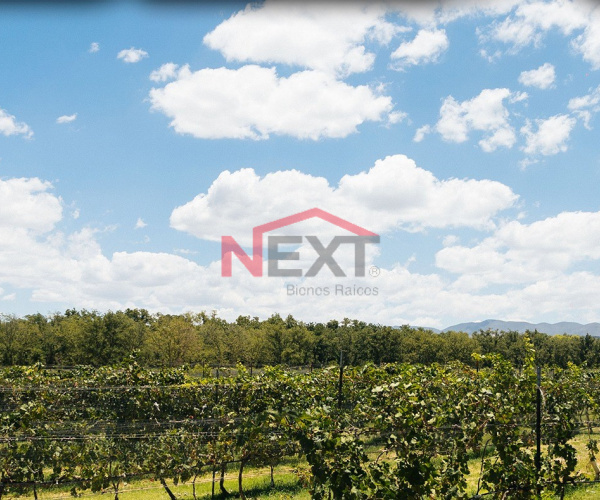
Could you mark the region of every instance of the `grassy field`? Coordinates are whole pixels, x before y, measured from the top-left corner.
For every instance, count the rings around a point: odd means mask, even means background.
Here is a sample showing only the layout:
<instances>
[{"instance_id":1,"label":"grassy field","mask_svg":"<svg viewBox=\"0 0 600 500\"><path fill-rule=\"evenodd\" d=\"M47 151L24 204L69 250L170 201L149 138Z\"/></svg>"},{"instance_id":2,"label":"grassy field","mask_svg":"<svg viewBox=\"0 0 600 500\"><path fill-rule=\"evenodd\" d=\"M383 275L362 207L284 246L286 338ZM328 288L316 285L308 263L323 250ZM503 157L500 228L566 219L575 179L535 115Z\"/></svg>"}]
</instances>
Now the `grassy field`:
<instances>
[{"instance_id":1,"label":"grassy field","mask_svg":"<svg viewBox=\"0 0 600 500\"><path fill-rule=\"evenodd\" d=\"M294 474L281 471L276 473L274 489L270 484L269 473L266 469L263 473L255 471L244 480L245 494L248 499L310 500L310 495L307 490L303 489ZM154 481L140 481L123 486L119 494L119 498L125 500L164 500L169 498L162 487ZM569 488L565 498L571 500L597 500L600 496L600 484L584 486L577 488ZM211 498L211 478L209 477L196 483L196 499L201 500L207 500ZM193 500L192 487L190 483L176 486L168 484L172 491L181 500ZM39 500L64 499L72 498L68 491L43 491L38 493ZM114 493L109 491L99 493L84 492L79 498L102 500L114 497ZM230 493L232 499L237 491L237 479L234 474L228 474L225 483L225 487ZM216 484L216 498L224 498L218 494L218 484ZM8 498L33 498L31 495ZM470 493L474 493L476 489L472 489Z\"/></svg>"},{"instance_id":2,"label":"grassy field","mask_svg":"<svg viewBox=\"0 0 600 500\"><path fill-rule=\"evenodd\" d=\"M296 475L288 468L280 467L275 469L275 487L271 487L270 480L270 472L269 468L254 469L248 468L248 473L244 475L244 491L248 499L286 499L309 500L311 495L302 488ZM121 485L118 498L125 500L164 500L169 498L162 487L157 481L143 480ZM211 499L212 481L212 473L196 480L196 499L201 500ZM39 500L64 499L73 498L67 488L54 489L38 491ZM179 499L184 500L193 499L193 488L191 483L175 485L168 481L168 486ZM237 472L232 470L226 474L225 486L232 498L237 491ZM110 490L96 493L83 492L79 498L103 500L114 497L114 492ZM215 498L223 498L219 493L218 474L215 486ZM31 498L33 495L19 496L11 496L7 498Z\"/></svg>"}]
</instances>

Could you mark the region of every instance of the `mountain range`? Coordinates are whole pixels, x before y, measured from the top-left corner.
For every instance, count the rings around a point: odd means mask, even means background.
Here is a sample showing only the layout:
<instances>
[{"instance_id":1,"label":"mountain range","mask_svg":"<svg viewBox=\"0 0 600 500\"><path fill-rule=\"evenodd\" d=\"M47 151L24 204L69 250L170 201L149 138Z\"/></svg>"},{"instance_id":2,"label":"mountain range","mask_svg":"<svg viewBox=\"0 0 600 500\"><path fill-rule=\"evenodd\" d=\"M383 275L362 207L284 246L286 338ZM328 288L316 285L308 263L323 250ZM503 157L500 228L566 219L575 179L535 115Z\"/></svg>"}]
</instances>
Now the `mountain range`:
<instances>
[{"instance_id":1,"label":"mountain range","mask_svg":"<svg viewBox=\"0 0 600 500\"><path fill-rule=\"evenodd\" d=\"M461 331L469 333L473 333L482 330L492 329L492 330L525 332L527 330L533 331L534 330L551 335L560 334L585 335L588 333L593 336L600 336L600 323L596 323L582 324L574 322L544 323L532 323L520 321L508 321L490 319L480 322L470 322L457 324L443 329L442 332L451 331ZM432 329L433 331L440 332L440 330Z\"/></svg>"}]
</instances>

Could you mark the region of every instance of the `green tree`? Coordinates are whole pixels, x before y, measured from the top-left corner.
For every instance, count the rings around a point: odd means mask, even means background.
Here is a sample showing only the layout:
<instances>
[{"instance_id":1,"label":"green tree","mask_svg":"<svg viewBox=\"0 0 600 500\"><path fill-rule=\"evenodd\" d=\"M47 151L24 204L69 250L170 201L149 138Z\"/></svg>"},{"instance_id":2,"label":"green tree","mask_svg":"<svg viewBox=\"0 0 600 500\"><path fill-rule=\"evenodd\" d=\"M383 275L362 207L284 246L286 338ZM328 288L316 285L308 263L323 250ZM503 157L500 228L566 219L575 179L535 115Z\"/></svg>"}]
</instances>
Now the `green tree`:
<instances>
[{"instance_id":1,"label":"green tree","mask_svg":"<svg viewBox=\"0 0 600 500\"><path fill-rule=\"evenodd\" d=\"M147 333L143 350L143 354L150 364L155 365L171 367L179 366L185 363L192 363L200 360L201 341L191 315L159 315Z\"/></svg>"}]
</instances>

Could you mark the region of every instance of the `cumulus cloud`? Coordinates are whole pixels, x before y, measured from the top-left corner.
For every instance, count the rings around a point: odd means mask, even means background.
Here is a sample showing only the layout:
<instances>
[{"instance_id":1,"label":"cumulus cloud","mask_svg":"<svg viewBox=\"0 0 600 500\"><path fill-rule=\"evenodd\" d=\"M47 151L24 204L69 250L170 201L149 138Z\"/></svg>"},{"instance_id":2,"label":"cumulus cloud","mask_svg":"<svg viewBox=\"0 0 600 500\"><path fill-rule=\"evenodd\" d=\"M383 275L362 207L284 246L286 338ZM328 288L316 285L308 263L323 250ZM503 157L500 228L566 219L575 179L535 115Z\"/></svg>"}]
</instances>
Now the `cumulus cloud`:
<instances>
[{"instance_id":1,"label":"cumulus cloud","mask_svg":"<svg viewBox=\"0 0 600 500\"><path fill-rule=\"evenodd\" d=\"M72 234L60 241L49 240L43 241L33 239L29 236L19 235L0 245L0 264L11 263L10 270L0 270L0 280L20 288L31 289L31 299L35 302L57 302L69 304L73 306L99 309L122 308L138 305L156 310L175 310L177 300L189 305L184 295L193 292L193 287L198 287L195 296L197 300L206 281L202 276L203 268L191 261L172 254L145 252L116 252L109 258L104 256L99 245L95 239L93 231L83 230ZM204 293L200 301L209 305L212 300ZM17 248L26 243L26 249L19 254Z\"/></svg>"},{"instance_id":2,"label":"cumulus cloud","mask_svg":"<svg viewBox=\"0 0 600 500\"><path fill-rule=\"evenodd\" d=\"M59 124L63 124L70 123L76 120L77 116L77 113L75 113L71 115L63 115L57 118L56 123Z\"/></svg>"},{"instance_id":3,"label":"cumulus cloud","mask_svg":"<svg viewBox=\"0 0 600 500\"><path fill-rule=\"evenodd\" d=\"M409 119L409 117L408 113L400 111L393 111L388 114L387 124L390 125L396 124Z\"/></svg>"},{"instance_id":4,"label":"cumulus cloud","mask_svg":"<svg viewBox=\"0 0 600 500\"><path fill-rule=\"evenodd\" d=\"M175 305L169 301L165 302L170 294L185 303L184 294L192 292L191 287L203 288L204 281L203 274L204 268L186 259L170 254L141 252L135 253L115 252L111 258L105 257L96 239L97 229L86 228L67 234L57 228L63 217L63 203L61 198L53 193L51 184L36 178L14 178L0 181L0 286L9 285L16 289L30 290L32 301L65 303L71 306L99 309L120 308L135 304L145 304L159 310L162 301L167 309ZM206 295L201 301L210 304L210 298ZM186 291L177 291L178 285ZM186 285L180 284L185 276Z\"/></svg>"},{"instance_id":5,"label":"cumulus cloud","mask_svg":"<svg viewBox=\"0 0 600 500\"><path fill-rule=\"evenodd\" d=\"M568 115L561 114L553 116L547 119L536 119L535 123L537 127L537 131L535 131L530 120L527 120L525 125L521 129L521 133L526 137L526 145L522 148L524 152L530 155L554 155L560 152L565 152L568 148L567 143L571 132L576 123L576 119Z\"/></svg>"},{"instance_id":6,"label":"cumulus cloud","mask_svg":"<svg viewBox=\"0 0 600 500\"><path fill-rule=\"evenodd\" d=\"M494 40L511 45L513 52L532 44L536 46L541 45L546 34L552 30L557 30L565 36L574 36L571 40L572 47L577 51L596 69L600 68L600 16L600 12L595 2L584 0L567 1L563 0L536 1L519 4L513 15L507 17L501 21L495 21L486 29L480 31L481 41Z\"/></svg>"},{"instance_id":7,"label":"cumulus cloud","mask_svg":"<svg viewBox=\"0 0 600 500\"><path fill-rule=\"evenodd\" d=\"M600 69L600 9L596 8L592 14L588 23L585 28L584 32L574 39L572 42L573 47L582 54L584 60L588 61L595 70Z\"/></svg>"},{"instance_id":8,"label":"cumulus cloud","mask_svg":"<svg viewBox=\"0 0 600 500\"><path fill-rule=\"evenodd\" d=\"M331 186L325 178L312 176L295 170L274 172L260 178L253 169L244 169L234 172L225 171L215 180L206 193L200 194L189 202L173 210L170 220L172 227L206 240L220 241L222 235L233 235L250 241L251 228L282 216L296 213L316 206L375 232L385 232L400 228L413 231L429 227L462 227L489 228L494 226L493 219L497 213L513 206L517 198L510 188L496 181L465 179L438 180L432 173L417 166L414 161L402 155L395 155L377 161L373 167L355 175L344 175L336 186Z\"/></svg>"},{"instance_id":9,"label":"cumulus cloud","mask_svg":"<svg viewBox=\"0 0 600 500\"><path fill-rule=\"evenodd\" d=\"M436 266L461 276L464 281L468 277L478 279L482 285L532 283L542 280L556 279L579 262L600 259L600 212L564 212L553 217L527 224L516 221L508 222L497 230L494 235L471 247L457 245L444 248L436 254Z\"/></svg>"},{"instance_id":10,"label":"cumulus cloud","mask_svg":"<svg viewBox=\"0 0 600 500\"><path fill-rule=\"evenodd\" d=\"M179 65L171 62L162 65L159 69L155 70L151 73L149 77L151 81L158 82L164 82L176 78Z\"/></svg>"},{"instance_id":11,"label":"cumulus cloud","mask_svg":"<svg viewBox=\"0 0 600 500\"><path fill-rule=\"evenodd\" d=\"M417 129L413 139L414 142L420 142L424 139L426 135L432 132L432 129L430 125L425 125Z\"/></svg>"},{"instance_id":12,"label":"cumulus cloud","mask_svg":"<svg viewBox=\"0 0 600 500\"><path fill-rule=\"evenodd\" d=\"M17 227L21 230L31 231L35 233L44 233L52 230L57 222L62 218L62 200L51 193L52 185L37 178L15 178L6 180L0 180L0 219L0 228Z\"/></svg>"},{"instance_id":13,"label":"cumulus cloud","mask_svg":"<svg viewBox=\"0 0 600 500\"><path fill-rule=\"evenodd\" d=\"M443 52L447 50L449 46L449 41L447 36L445 30L433 30L421 29L412 41L402 43L391 55L391 58L397 61L397 67L402 68L406 66L435 62Z\"/></svg>"},{"instance_id":14,"label":"cumulus cloud","mask_svg":"<svg viewBox=\"0 0 600 500\"><path fill-rule=\"evenodd\" d=\"M100 48L100 46L98 42L92 42L88 50L89 53L94 53L99 52Z\"/></svg>"},{"instance_id":15,"label":"cumulus cloud","mask_svg":"<svg viewBox=\"0 0 600 500\"><path fill-rule=\"evenodd\" d=\"M600 111L600 86L599 86L592 90L587 95L570 99L568 105L568 109L576 114L581 119L582 119L586 128L590 129L590 122L592 115Z\"/></svg>"},{"instance_id":16,"label":"cumulus cloud","mask_svg":"<svg viewBox=\"0 0 600 500\"><path fill-rule=\"evenodd\" d=\"M11 115L6 111L0 108L0 133L6 136L17 135L22 135L27 138L31 138L33 136L33 132L29 126L25 123L21 122L17 122L15 116Z\"/></svg>"},{"instance_id":17,"label":"cumulus cloud","mask_svg":"<svg viewBox=\"0 0 600 500\"><path fill-rule=\"evenodd\" d=\"M306 139L318 139L322 137L344 137L357 131L357 126L366 121L381 121L392 109L391 97L378 95L368 86L350 86L328 74L316 71L306 71L294 73L288 77L280 77L274 68L266 68L254 65L248 65L234 70L225 68L205 69L193 72L186 68L180 70L176 80L161 88L154 88L149 92L152 109L162 112L172 119L171 125L177 133L192 135L199 138L235 138L266 139L270 134L285 135Z\"/></svg>"},{"instance_id":18,"label":"cumulus cloud","mask_svg":"<svg viewBox=\"0 0 600 500\"><path fill-rule=\"evenodd\" d=\"M165 253L141 252L117 252L105 258L90 232L70 236L61 246L52 246L47 242L28 247L22 260L18 255L8 257L13 266L3 266L7 262L7 244L0 244L0 281L18 289L31 290L32 302L65 304L69 307L83 307L104 310L131 307L144 307L152 311L171 312L214 310L222 317L233 320L240 314L250 314L265 318L275 311L282 311L307 321L322 321L332 318L354 317L389 324L424 324L441 327L466 318L507 317L531 319L542 313L544 319L577 320L594 315L597 310L595 299L600 291L598 276L588 272L561 274L514 287L505 293L498 293L456 288L455 282L435 273L427 274L411 272L403 266L381 269L380 277L357 279L347 278L336 282L325 272L308 281L272 278L254 278L243 268L226 279L221 277L219 262L201 266L184 257ZM289 293L288 285L297 286L329 287L331 294L327 297L299 297ZM377 296L345 296L335 291L339 283L351 289L355 286L377 288ZM27 266L26 259L36 259Z\"/></svg>"},{"instance_id":19,"label":"cumulus cloud","mask_svg":"<svg viewBox=\"0 0 600 500\"><path fill-rule=\"evenodd\" d=\"M136 229L142 229L146 227L147 225L148 224L144 222L142 218L138 218L134 227Z\"/></svg>"},{"instance_id":20,"label":"cumulus cloud","mask_svg":"<svg viewBox=\"0 0 600 500\"><path fill-rule=\"evenodd\" d=\"M382 4L348 3L341 9L334 4L307 2L284 2L268 1L259 6L251 4L222 23L204 37L204 43L211 48L219 51L230 61L264 63L278 63L345 75L370 70L376 56L365 49L365 42L372 40L387 44L398 28L384 19L385 9Z\"/></svg>"},{"instance_id":21,"label":"cumulus cloud","mask_svg":"<svg viewBox=\"0 0 600 500\"><path fill-rule=\"evenodd\" d=\"M401 13L410 20L423 26L437 25L450 23L464 17L469 17L477 15L493 17L509 13L516 5L522 2L522 0L496 0L492 2L483 2L480 0L444 0L440 2L434 1L420 1L410 2L406 1L389 3L391 8Z\"/></svg>"},{"instance_id":22,"label":"cumulus cloud","mask_svg":"<svg viewBox=\"0 0 600 500\"><path fill-rule=\"evenodd\" d=\"M551 88L555 80L555 68L551 63L546 63L536 69L522 72L519 77L519 82L526 86L531 86L543 89Z\"/></svg>"},{"instance_id":23,"label":"cumulus cloud","mask_svg":"<svg viewBox=\"0 0 600 500\"><path fill-rule=\"evenodd\" d=\"M435 130L447 141L460 143L468 140L469 134L472 130L488 133L479 142L480 147L486 152L491 152L500 147L512 148L517 139L513 128L509 122L509 112L504 103L505 99L514 98L519 101L522 96L512 93L508 88L498 88L496 89L485 89L477 96L472 99L461 102L456 101L452 96L447 97L442 104L440 111L440 118L435 126ZM420 133L417 138L421 137Z\"/></svg>"},{"instance_id":24,"label":"cumulus cloud","mask_svg":"<svg viewBox=\"0 0 600 500\"><path fill-rule=\"evenodd\" d=\"M382 122L386 127L408 119L407 112L393 109L392 98L384 95L385 86L351 85L342 80L349 75L373 68L375 53L367 51L367 45L388 44L396 33L411 29L395 25L384 19L390 8L384 4L352 3L341 9L333 4L266 2L259 4L251 4L221 23L203 39L205 45L222 53L228 62L251 63L233 68L208 68L192 71L189 65L165 64L151 73L150 79L158 83L173 81L150 91L151 108L168 116L176 132L206 139L229 138L267 139L272 135L286 135L302 139L342 138L356 132L358 126L368 121ZM292 72L282 76L281 64L293 67Z\"/></svg>"},{"instance_id":25,"label":"cumulus cloud","mask_svg":"<svg viewBox=\"0 0 600 500\"><path fill-rule=\"evenodd\" d=\"M308 280L270 277L258 280L240 265L231 278L221 278L217 251L214 260L204 266L177 254L162 252L117 252L105 256L97 239L99 230L87 227L65 234L60 228L63 203L50 184L37 178L0 180L0 292L5 300L29 295L32 304L105 310L142 307L159 312L216 311L220 316L232 320L242 313L266 318L277 310L310 321L349 317L390 324L423 324L441 327L470 318L503 317L530 319L591 321L596 317L600 280L593 272L577 270L578 263L600 259L600 212L568 212L526 225L513 220L500 226L488 237L471 247L460 246L458 237L447 234L435 259L440 272L426 274L409 271L405 264L382 268L379 277L333 279L327 270ZM172 220L178 218L205 237L251 231L251 226L300 208L295 198L327 195L335 200L328 209L342 208L346 197L348 210L337 214L370 229L389 230L417 222L424 227L458 224L489 228L486 222L500 210L513 206L516 195L498 182L450 179L441 181L401 155L380 160L371 170L343 177L335 188L324 179L295 172L276 172L260 178L251 171L223 172L204 195L190 202L190 213L174 209ZM295 286L330 287L330 296L310 297L293 295ZM335 290L339 287L377 287L377 295L345 295ZM189 218L196 208L207 209L214 218L211 228L208 220ZM378 252L366 252L367 265L373 264ZM336 260L351 262L354 257L336 254ZM297 265L313 262L303 254ZM240 214L244 220L235 225Z\"/></svg>"},{"instance_id":26,"label":"cumulus cloud","mask_svg":"<svg viewBox=\"0 0 600 500\"><path fill-rule=\"evenodd\" d=\"M137 49L133 47L121 50L116 57L126 63L137 63L143 59L143 58L147 58L149 54L145 51L141 49Z\"/></svg>"},{"instance_id":27,"label":"cumulus cloud","mask_svg":"<svg viewBox=\"0 0 600 500\"><path fill-rule=\"evenodd\" d=\"M552 29L557 29L565 35L569 35L575 30L583 28L587 25L593 6L588 2L583 1L575 2L557 0L549 2L537 1L520 4L516 10L514 16L506 18L503 22L492 25L492 36L502 42L511 43L517 46L525 46L531 44L539 44L544 34Z\"/></svg>"},{"instance_id":28,"label":"cumulus cloud","mask_svg":"<svg viewBox=\"0 0 600 500\"><path fill-rule=\"evenodd\" d=\"M527 100L529 96L527 92L513 92L510 97L509 102L513 103L520 102Z\"/></svg>"}]
</instances>

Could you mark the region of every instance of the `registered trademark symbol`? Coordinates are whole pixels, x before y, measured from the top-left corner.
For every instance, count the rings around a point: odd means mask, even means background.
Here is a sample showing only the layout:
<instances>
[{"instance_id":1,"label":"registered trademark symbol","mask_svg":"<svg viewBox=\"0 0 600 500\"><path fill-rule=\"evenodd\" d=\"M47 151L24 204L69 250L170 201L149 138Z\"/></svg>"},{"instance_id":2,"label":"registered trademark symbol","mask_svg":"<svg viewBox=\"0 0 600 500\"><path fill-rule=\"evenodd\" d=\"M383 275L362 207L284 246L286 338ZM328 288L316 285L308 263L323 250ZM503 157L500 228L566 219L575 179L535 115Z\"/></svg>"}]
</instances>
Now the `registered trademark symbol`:
<instances>
[{"instance_id":1,"label":"registered trademark symbol","mask_svg":"<svg viewBox=\"0 0 600 500\"><path fill-rule=\"evenodd\" d=\"M369 270L369 273L371 277L378 277L380 273L380 269L376 266L371 266Z\"/></svg>"}]
</instances>

